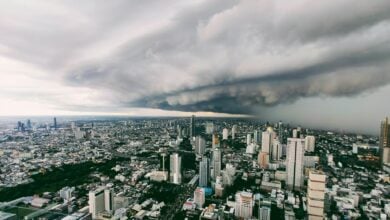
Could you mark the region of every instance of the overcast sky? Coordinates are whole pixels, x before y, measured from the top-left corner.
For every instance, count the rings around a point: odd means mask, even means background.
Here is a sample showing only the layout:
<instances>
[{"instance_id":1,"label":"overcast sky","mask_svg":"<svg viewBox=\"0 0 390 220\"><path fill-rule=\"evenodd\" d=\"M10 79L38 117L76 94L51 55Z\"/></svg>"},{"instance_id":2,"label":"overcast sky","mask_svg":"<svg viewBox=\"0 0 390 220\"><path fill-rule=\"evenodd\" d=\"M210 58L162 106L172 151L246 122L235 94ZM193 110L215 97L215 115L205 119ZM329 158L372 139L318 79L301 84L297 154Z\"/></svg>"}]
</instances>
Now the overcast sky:
<instances>
[{"instance_id":1,"label":"overcast sky","mask_svg":"<svg viewBox=\"0 0 390 220\"><path fill-rule=\"evenodd\" d=\"M159 1L153 0L119 1L78 1L20 1L0 1L0 115L113 114L146 115L188 115L195 111L197 115L244 114L253 115L265 120L281 120L316 127L325 127L373 133L378 131L380 120L390 113L390 0L337 0L315 1L310 0L238 1L231 0Z\"/></svg>"}]
</instances>

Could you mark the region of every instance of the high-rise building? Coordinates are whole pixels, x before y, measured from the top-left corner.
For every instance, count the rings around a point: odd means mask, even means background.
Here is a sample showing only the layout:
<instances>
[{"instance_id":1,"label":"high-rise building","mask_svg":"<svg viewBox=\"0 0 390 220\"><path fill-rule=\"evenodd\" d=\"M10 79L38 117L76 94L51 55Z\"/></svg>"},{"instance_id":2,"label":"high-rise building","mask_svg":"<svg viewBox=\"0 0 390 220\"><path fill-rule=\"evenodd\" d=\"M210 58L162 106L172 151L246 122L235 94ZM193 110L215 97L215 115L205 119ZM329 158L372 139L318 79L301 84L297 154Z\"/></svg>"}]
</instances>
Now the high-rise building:
<instances>
[{"instance_id":1,"label":"high-rise building","mask_svg":"<svg viewBox=\"0 0 390 220\"><path fill-rule=\"evenodd\" d=\"M206 133L208 134L212 134L214 131L214 124L211 122L207 122L205 128L206 126Z\"/></svg>"},{"instance_id":2,"label":"high-rise building","mask_svg":"<svg viewBox=\"0 0 390 220\"><path fill-rule=\"evenodd\" d=\"M220 143L219 138L217 133L214 133L212 136L212 147L213 149L216 148L220 147Z\"/></svg>"},{"instance_id":3,"label":"high-rise building","mask_svg":"<svg viewBox=\"0 0 390 220\"><path fill-rule=\"evenodd\" d=\"M194 192L194 203L196 204L198 208L202 208L205 202L205 192L204 188L200 187L197 187Z\"/></svg>"},{"instance_id":4,"label":"high-rise building","mask_svg":"<svg viewBox=\"0 0 390 220\"><path fill-rule=\"evenodd\" d=\"M212 160L213 166L213 173L212 177L215 179L216 177L220 175L221 171L221 152L220 148L215 148L213 151L213 156Z\"/></svg>"},{"instance_id":5,"label":"high-rise building","mask_svg":"<svg viewBox=\"0 0 390 220\"><path fill-rule=\"evenodd\" d=\"M253 142L257 144L258 144L259 140L259 131L255 130L254 133Z\"/></svg>"},{"instance_id":6,"label":"high-rise building","mask_svg":"<svg viewBox=\"0 0 390 220\"><path fill-rule=\"evenodd\" d=\"M228 138L229 132L227 128L224 128L223 131L223 140L227 140Z\"/></svg>"},{"instance_id":7,"label":"high-rise building","mask_svg":"<svg viewBox=\"0 0 390 220\"><path fill-rule=\"evenodd\" d=\"M314 152L315 146L315 137L313 136L306 136L305 139L305 151L310 152Z\"/></svg>"},{"instance_id":8,"label":"high-rise building","mask_svg":"<svg viewBox=\"0 0 390 220\"><path fill-rule=\"evenodd\" d=\"M313 220L320 220L324 219L324 205L325 191L326 175L321 171L310 171L309 176L307 191L307 201L308 219Z\"/></svg>"},{"instance_id":9,"label":"high-rise building","mask_svg":"<svg viewBox=\"0 0 390 220\"><path fill-rule=\"evenodd\" d=\"M196 136L195 143L195 152L196 154L201 156L205 153L206 143L205 139L204 138L200 136Z\"/></svg>"},{"instance_id":10,"label":"high-rise building","mask_svg":"<svg viewBox=\"0 0 390 220\"><path fill-rule=\"evenodd\" d=\"M57 130L57 121L55 116L53 120L54 120L54 129Z\"/></svg>"},{"instance_id":11,"label":"high-rise building","mask_svg":"<svg viewBox=\"0 0 390 220\"><path fill-rule=\"evenodd\" d=\"M192 115L191 119L190 120L190 135L191 139L193 136L194 138L196 134L195 133L195 115Z\"/></svg>"},{"instance_id":12,"label":"high-rise building","mask_svg":"<svg viewBox=\"0 0 390 220\"><path fill-rule=\"evenodd\" d=\"M276 134L271 127L268 127L266 131L262 132L262 142L261 151L264 152L270 153L272 145L272 143L276 136Z\"/></svg>"},{"instance_id":13,"label":"high-rise building","mask_svg":"<svg viewBox=\"0 0 390 220\"><path fill-rule=\"evenodd\" d=\"M390 126L389 121L387 116L381 123L380 134L379 145L380 149L381 165L390 163Z\"/></svg>"},{"instance_id":14,"label":"high-rise building","mask_svg":"<svg viewBox=\"0 0 390 220\"><path fill-rule=\"evenodd\" d=\"M209 164L209 159L207 157L203 157L201 161L200 160L199 169L199 186L202 187L207 187L208 185L210 173Z\"/></svg>"},{"instance_id":15,"label":"high-rise building","mask_svg":"<svg viewBox=\"0 0 390 220\"><path fill-rule=\"evenodd\" d=\"M281 120L278 124L278 134L279 140L281 144L285 144L284 135L284 130L282 121Z\"/></svg>"},{"instance_id":16,"label":"high-rise building","mask_svg":"<svg viewBox=\"0 0 390 220\"><path fill-rule=\"evenodd\" d=\"M247 139L246 144L249 145L252 143L252 139L251 134L247 134Z\"/></svg>"},{"instance_id":17,"label":"high-rise building","mask_svg":"<svg viewBox=\"0 0 390 220\"><path fill-rule=\"evenodd\" d=\"M232 128L232 139L235 139L238 131L237 125L233 125Z\"/></svg>"},{"instance_id":18,"label":"high-rise building","mask_svg":"<svg viewBox=\"0 0 390 220\"><path fill-rule=\"evenodd\" d=\"M100 188L92 192L91 190L89 193L89 213L91 213L92 217L92 219L96 219L99 213L103 212L105 209L105 203L104 188Z\"/></svg>"},{"instance_id":19,"label":"high-rise building","mask_svg":"<svg viewBox=\"0 0 390 220\"><path fill-rule=\"evenodd\" d=\"M297 129L293 129L292 134L293 139L294 138L298 138L298 130Z\"/></svg>"},{"instance_id":20,"label":"high-rise building","mask_svg":"<svg viewBox=\"0 0 390 220\"><path fill-rule=\"evenodd\" d=\"M105 211L109 212L110 214L113 210L113 199L114 195L112 190L110 189L105 189L104 192L104 197Z\"/></svg>"},{"instance_id":21,"label":"high-rise building","mask_svg":"<svg viewBox=\"0 0 390 220\"><path fill-rule=\"evenodd\" d=\"M276 161L276 160L280 160L282 156L282 145L278 139L275 139L272 144L271 155L271 160Z\"/></svg>"},{"instance_id":22,"label":"high-rise building","mask_svg":"<svg viewBox=\"0 0 390 220\"><path fill-rule=\"evenodd\" d=\"M263 151L259 152L258 157L258 163L260 167L260 168L264 169L268 168L269 164L269 153L265 152L261 152Z\"/></svg>"},{"instance_id":23,"label":"high-rise building","mask_svg":"<svg viewBox=\"0 0 390 220\"><path fill-rule=\"evenodd\" d=\"M170 155L170 182L174 183L175 184L181 184L182 177L181 174L181 158L177 153L173 153L175 154Z\"/></svg>"},{"instance_id":24,"label":"high-rise building","mask_svg":"<svg viewBox=\"0 0 390 220\"><path fill-rule=\"evenodd\" d=\"M303 173L304 157L304 153L305 139L295 138L288 138L287 143L287 152L286 165L287 177L287 181L286 183L288 188L294 190L298 190L302 187L303 181Z\"/></svg>"},{"instance_id":25,"label":"high-rise building","mask_svg":"<svg viewBox=\"0 0 390 220\"><path fill-rule=\"evenodd\" d=\"M260 202L259 208L259 212L258 217L259 215L259 220L270 220L271 218L271 203L270 199L262 199Z\"/></svg>"},{"instance_id":26,"label":"high-rise building","mask_svg":"<svg viewBox=\"0 0 390 220\"><path fill-rule=\"evenodd\" d=\"M235 195L235 201L236 199L235 206L235 216L239 218L246 219L248 219L252 217L253 213L253 209L254 203L253 194L249 192L241 191L242 192L237 192Z\"/></svg>"}]
</instances>

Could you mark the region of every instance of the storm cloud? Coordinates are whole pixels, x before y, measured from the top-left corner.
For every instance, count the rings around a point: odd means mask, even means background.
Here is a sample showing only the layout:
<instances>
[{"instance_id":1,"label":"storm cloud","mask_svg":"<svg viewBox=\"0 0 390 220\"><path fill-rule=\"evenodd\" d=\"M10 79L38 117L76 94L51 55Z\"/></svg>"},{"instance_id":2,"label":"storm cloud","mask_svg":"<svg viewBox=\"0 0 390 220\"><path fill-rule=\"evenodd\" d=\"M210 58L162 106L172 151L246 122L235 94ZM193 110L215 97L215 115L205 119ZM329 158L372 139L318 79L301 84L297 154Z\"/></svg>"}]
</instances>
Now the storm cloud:
<instances>
[{"instance_id":1,"label":"storm cloud","mask_svg":"<svg viewBox=\"0 0 390 220\"><path fill-rule=\"evenodd\" d=\"M358 97L373 93L390 83L390 2L386 0L367 1L363 0L342 0L314 1L302 0L286 1L218 0L196 1L147 1L57 1L45 2L37 1L25 2L21 1L3 2L0 8L0 57L16 61L37 68L37 74L26 74L35 79L53 81L66 88L68 96L54 92L50 96L50 100L60 100L58 106L76 111L87 109L110 109L130 107L150 108L194 112L202 111L223 113L256 114L260 109L295 103L300 100L322 97ZM83 94L83 98L73 98Z\"/></svg>"}]
</instances>

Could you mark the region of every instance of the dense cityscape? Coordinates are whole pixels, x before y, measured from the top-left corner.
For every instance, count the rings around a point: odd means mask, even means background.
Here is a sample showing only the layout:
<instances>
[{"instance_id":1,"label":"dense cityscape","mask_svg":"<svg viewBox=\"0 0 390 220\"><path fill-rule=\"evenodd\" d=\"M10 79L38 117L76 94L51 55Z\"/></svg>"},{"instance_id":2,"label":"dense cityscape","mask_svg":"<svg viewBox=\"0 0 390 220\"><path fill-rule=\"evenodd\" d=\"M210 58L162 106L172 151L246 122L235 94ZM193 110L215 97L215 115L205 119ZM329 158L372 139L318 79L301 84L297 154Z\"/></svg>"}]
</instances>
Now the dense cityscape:
<instances>
[{"instance_id":1,"label":"dense cityscape","mask_svg":"<svg viewBox=\"0 0 390 220\"><path fill-rule=\"evenodd\" d=\"M290 125L282 122L271 123L249 118L205 118L193 116L189 118L142 118L104 117L68 119L64 118L28 119L24 121L2 121L0 137L0 219L62 219L66 220L87 219L282 219L386 219L390 217L390 193L389 122L386 118L381 125L381 134L373 136L313 129Z\"/></svg>"}]
</instances>

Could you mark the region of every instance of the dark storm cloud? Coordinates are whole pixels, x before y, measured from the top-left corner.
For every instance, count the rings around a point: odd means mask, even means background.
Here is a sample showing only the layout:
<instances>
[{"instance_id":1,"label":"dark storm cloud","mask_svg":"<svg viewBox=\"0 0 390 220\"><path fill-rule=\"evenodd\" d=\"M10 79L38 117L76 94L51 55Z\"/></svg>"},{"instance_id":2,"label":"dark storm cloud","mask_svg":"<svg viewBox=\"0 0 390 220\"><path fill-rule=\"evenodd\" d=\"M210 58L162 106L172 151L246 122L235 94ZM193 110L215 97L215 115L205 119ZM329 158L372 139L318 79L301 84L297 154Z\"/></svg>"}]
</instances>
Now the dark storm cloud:
<instances>
[{"instance_id":1,"label":"dark storm cloud","mask_svg":"<svg viewBox=\"0 0 390 220\"><path fill-rule=\"evenodd\" d=\"M0 36L0 54L35 64L66 85L79 88L87 88L104 94L104 101L113 104L106 108L112 110L112 106L146 107L172 110L193 111L209 111L227 113L252 113L264 107L275 106L286 103L293 103L300 99L311 97L354 97L374 91L390 83L390 2L386 0L367 1L363 0L343 0L314 1L302 0L286 1L282 0L270 1L235 0L223 1L212 0L208 1L188 1L178 4L173 1L127 1L91 3L87 1L82 3L72 2L56 5L44 10L38 7L19 19L0 20L0 27L5 34ZM71 103L72 106L83 108L83 103Z\"/></svg>"}]
</instances>

